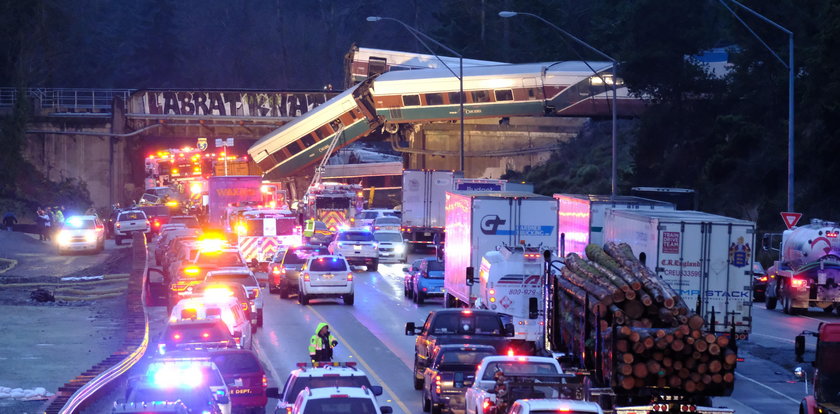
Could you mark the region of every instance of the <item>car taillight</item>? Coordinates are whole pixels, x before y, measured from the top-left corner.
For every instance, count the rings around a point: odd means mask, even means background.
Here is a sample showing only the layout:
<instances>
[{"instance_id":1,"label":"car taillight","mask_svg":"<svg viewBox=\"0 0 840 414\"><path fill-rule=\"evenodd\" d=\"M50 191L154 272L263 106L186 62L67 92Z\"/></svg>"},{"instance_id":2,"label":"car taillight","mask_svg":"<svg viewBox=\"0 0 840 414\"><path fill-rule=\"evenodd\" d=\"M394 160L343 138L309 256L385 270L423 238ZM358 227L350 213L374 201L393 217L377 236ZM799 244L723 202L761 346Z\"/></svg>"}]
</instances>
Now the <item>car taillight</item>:
<instances>
[{"instance_id":1,"label":"car taillight","mask_svg":"<svg viewBox=\"0 0 840 414\"><path fill-rule=\"evenodd\" d=\"M309 280L310 282L310 275L308 272L303 274L303 280L308 282Z\"/></svg>"},{"instance_id":2,"label":"car taillight","mask_svg":"<svg viewBox=\"0 0 840 414\"><path fill-rule=\"evenodd\" d=\"M150 226L150 221L148 220L146 220L145 223L147 226Z\"/></svg>"},{"instance_id":3,"label":"car taillight","mask_svg":"<svg viewBox=\"0 0 840 414\"><path fill-rule=\"evenodd\" d=\"M353 279L353 275L352 273L348 273L347 278L348 281L352 281Z\"/></svg>"},{"instance_id":4,"label":"car taillight","mask_svg":"<svg viewBox=\"0 0 840 414\"><path fill-rule=\"evenodd\" d=\"M116 222L115 225L115 227L120 228L121 226L120 222Z\"/></svg>"},{"instance_id":5,"label":"car taillight","mask_svg":"<svg viewBox=\"0 0 840 414\"><path fill-rule=\"evenodd\" d=\"M188 275L196 275L198 274L200 269L197 267L188 267L184 269L184 273Z\"/></svg>"},{"instance_id":6,"label":"car taillight","mask_svg":"<svg viewBox=\"0 0 840 414\"><path fill-rule=\"evenodd\" d=\"M182 338L181 334L177 333L173 334L173 339L176 340L180 340Z\"/></svg>"},{"instance_id":7,"label":"car taillight","mask_svg":"<svg viewBox=\"0 0 840 414\"><path fill-rule=\"evenodd\" d=\"M209 333L205 332L203 332L202 335L202 337L206 339L210 337Z\"/></svg>"},{"instance_id":8,"label":"car taillight","mask_svg":"<svg viewBox=\"0 0 840 414\"><path fill-rule=\"evenodd\" d=\"M248 302L245 302L241 303L243 311L247 311L248 309L248 304L249 306Z\"/></svg>"},{"instance_id":9,"label":"car taillight","mask_svg":"<svg viewBox=\"0 0 840 414\"><path fill-rule=\"evenodd\" d=\"M262 377L262 385L263 387L267 387L268 385L267 375L266 377L265 373Z\"/></svg>"},{"instance_id":10,"label":"car taillight","mask_svg":"<svg viewBox=\"0 0 840 414\"><path fill-rule=\"evenodd\" d=\"M483 412L487 412L489 408L490 408L494 405L492 401L488 398L485 398L482 404L482 410Z\"/></svg>"},{"instance_id":11,"label":"car taillight","mask_svg":"<svg viewBox=\"0 0 840 414\"><path fill-rule=\"evenodd\" d=\"M258 297L260 292L259 288L256 288L252 290L252 292L254 296L254 298L256 298Z\"/></svg>"},{"instance_id":12,"label":"car taillight","mask_svg":"<svg viewBox=\"0 0 840 414\"><path fill-rule=\"evenodd\" d=\"M277 267L274 267L272 270L272 274L276 275L280 275L281 273L281 268Z\"/></svg>"},{"instance_id":13,"label":"car taillight","mask_svg":"<svg viewBox=\"0 0 840 414\"><path fill-rule=\"evenodd\" d=\"M791 286L794 288L800 288L806 286L807 280L798 278L793 278L791 281Z\"/></svg>"},{"instance_id":14,"label":"car taillight","mask_svg":"<svg viewBox=\"0 0 840 414\"><path fill-rule=\"evenodd\" d=\"M761 282L767 282L768 278L767 276L762 276L757 279Z\"/></svg>"}]
</instances>

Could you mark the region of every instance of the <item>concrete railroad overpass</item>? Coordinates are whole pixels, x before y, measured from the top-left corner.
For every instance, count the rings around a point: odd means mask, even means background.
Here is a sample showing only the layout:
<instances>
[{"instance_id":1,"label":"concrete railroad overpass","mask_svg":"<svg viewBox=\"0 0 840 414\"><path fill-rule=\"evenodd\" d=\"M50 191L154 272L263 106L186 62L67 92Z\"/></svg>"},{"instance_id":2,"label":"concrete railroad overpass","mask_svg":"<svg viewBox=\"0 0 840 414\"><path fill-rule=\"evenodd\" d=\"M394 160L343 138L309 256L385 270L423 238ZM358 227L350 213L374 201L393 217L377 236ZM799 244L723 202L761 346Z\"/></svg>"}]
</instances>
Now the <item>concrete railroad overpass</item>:
<instances>
[{"instance_id":1,"label":"concrete railroad overpass","mask_svg":"<svg viewBox=\"0 0 840 414\"><path fill-rule=\"evenodd\" d=\"M332 91L224 90L128 89L33 89L26 90L31 116L27 130L29 139L23 155L50 179L78 178L86 183L96 206L106 206L117 202L126 203L140 196L144 175L143 157L154 150L194 146L198 137L208 137L212 148L213 138L235 137L238 146L230 153L244 156L248 147L259 139L338 94ZM513 118L502 126L497 120L477 120L466 124L467 176L497 177L507 169L519 169L544 162L559 143L575 136L588 119L580 117L537 117L533 118ZM407 154L405 168L457 169L459 129L457 123L442 122L421 124L391 140L395 149ZM0 113L9 114L19 97L15 88L0 88Z\"/></svg>"}]
</instances>

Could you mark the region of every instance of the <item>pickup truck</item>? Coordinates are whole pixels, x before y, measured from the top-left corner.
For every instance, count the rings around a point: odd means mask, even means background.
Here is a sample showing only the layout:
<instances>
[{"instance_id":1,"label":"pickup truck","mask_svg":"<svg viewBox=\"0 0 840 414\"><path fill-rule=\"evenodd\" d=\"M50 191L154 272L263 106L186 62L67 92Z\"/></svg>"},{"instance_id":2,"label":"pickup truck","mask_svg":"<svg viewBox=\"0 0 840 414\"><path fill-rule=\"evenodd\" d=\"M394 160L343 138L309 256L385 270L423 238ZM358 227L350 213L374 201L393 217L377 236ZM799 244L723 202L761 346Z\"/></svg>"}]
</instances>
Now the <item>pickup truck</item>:
<instances>
[{"instance_id":1,"label":"pickup truck","mask_svg":"<svg viewBox=\"0 0 840 414\"><path fill-rule=\"evenodd\" d=\"M424 373L426 368L429 364L432 352L437 345L449 344L492 345L498 354L506 353L510 345L510 340L514 335L514 328L512 324L503 322L501 314L488 310L460 309L451 308L438 310L430 312L422 326L418 328L414 322L407 322L405 328L405 334L409 336L417 335L415 342L414 372L413 383L415 390L423 389Z\"/></svg>"},{"instance_id":2,"label":"pickup truck","mask_svg":"<svg viewBox=\"0 0 840 414\"><path fill-rule=\"evenodd\" d=\"M496 402L496 395L493 391L497 383L496 372L537 375L548 374L563 374L562 368L556 359L551 357L527 356L492 356L483 359L476 372L475 380L472 385L467 389L465 397L466 401L465 414L488 414L483 410L483 406L493 406Z\"/></svg>"},{"instance_id":3,"label":"pickup truck","mask_svg":"<svg viewBox=\"0 0 840 414\"><path fill-rule=\"evenodd\" d=\"M481 362L483 358L495 355L496 351L494 347L486 345L448 344L436 346L433 352L430 365L426 369L424 373L424 383L422 399L422 405L424 413L430 411L434 414L445 412L460 411L464 409L464 394L466 390L473 382L475 378L474 367Z\"/></svg>"},{"instance_id":4,"label":"pickup truck","mask_svg":"<svg viewBox=\"0 0 840 414\"><path fill-rule=\"evenodd\" d=\"M538 375L528 374L508 373L496 375L495 385L492 392L496 394L496 402L483 404L482 409L486 414L522 414L522 406L529 401L542 402L554 401L555 409L561 412L590 413L592 411L572 411L569 405L584 401L586 391L583 382L583 377L572 374L544 374ZM528 407L534 408L533 412L545 413L537 407Z\"/></svg>"},{"instance_id":5,"label":"pickup truck","mask_svg":"<svg viewBox=\"0 0 840 414\"><path fill-rule=\"evenodd\" d=\"M122 211L118 214L117 219L114 225L114 237L116 245L121 245L123 240L131 238L131 235L136 232L149 233L151 229L150 223L145 214L142 210L128 210L126 211Z\"/></svg>"}]
</instances>

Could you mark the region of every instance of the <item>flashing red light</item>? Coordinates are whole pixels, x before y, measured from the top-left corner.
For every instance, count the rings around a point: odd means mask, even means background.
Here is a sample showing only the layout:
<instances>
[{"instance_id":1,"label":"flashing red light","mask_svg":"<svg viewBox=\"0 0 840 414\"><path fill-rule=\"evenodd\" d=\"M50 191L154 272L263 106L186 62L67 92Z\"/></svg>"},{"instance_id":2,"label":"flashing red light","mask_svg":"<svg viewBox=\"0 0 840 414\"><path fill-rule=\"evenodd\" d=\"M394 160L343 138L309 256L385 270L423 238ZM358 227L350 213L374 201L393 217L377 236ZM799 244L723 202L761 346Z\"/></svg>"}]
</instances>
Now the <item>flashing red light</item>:
<instances>
[{"instance_id":1,"label":"flashing red light","mask_svg":"<svg viewBox=\"0 0 840 414\"><path fill-rule=\"evenodd\" d=\"M181 335L179 333L175 333L173 336L173 339L178 340L182 339L181 338Z\"/></svg>"},{"instance_id":2,"label":"flashing red light","mask_svg":"<svg viewBox=\"0 0 840 414\"><path fill-rule=\"evenodd\" d=\"M345 394L333 394L329 396L331 397L329 398L349 398L349 395Z\"/></svg>"},{"instance_id":3,"label":"flashing red light","mask_svg":"<svg viewBox=\"0 0 840 414\"><path fill-rule=\"evenodd\" d=\"M762 282L766 282L768 281L768 277L766 276L760 276L758 280Z\"/></svg>"},{"instance_id":4,"label":"flashing red light","mask_svg":"<svg viewBox=\"0 0 840 414\"><path fill-rule=\"evenodd\" d=\"M267 387L268 385L267 375L266 377L265 373L262 377L262 385L263 387Z\"/></svg>"},{"instance_id":5,"label":"flashing red light","mask_svg":"<svg viewBox=\"0 0 840 414\"><path fill-rule=\"evenodd\" d=\"M827 238L838 238L838 236L840 233L840 232L836 231L827 231L825 234Z\"/></svg>"},{"instance_id":6,"label":"flashing red light","mask_svg":"<svg viewBox=\"0 0 840 414\"><path fill-rule=\"evenodd\" d=\"M512 348L508 348L507 352L507 356L514 356L515 354L513 349Z\"/></svg>"},{"instance_id":7,"label":"flashing red light","mask_svg":"<svg viewBox=\"0 0 840 414\"><path fill-rule=\"evenodd\" d=\"M424 286L422 289L423 292L426 292L427 290L426 286L425 288Z\"/></svg>"},{"instance_id":8,"label":"flashing red light","mask_svg":"<svg viewBox=\"0 0 840 414\"><path fill-rule=\"evenodd\" d=\"M791 281L791 286L794 288L799 288L804 287L807 282L805 279L795 278L794 277Z\"/></svg>"},{"instance_id":9,"label":"flashing red light","mask_svg":"<svg viewBox=\"0 0 840 414\"><path fill-rule=\"evenodd\" d=\"M209 333L205 332L203 334L202 332L202 337L206 339L210 337Z\"/></svg>"},{"instance_id":10,"label":"flashing red light","mask_svg":"<svg viewBox=\"0 0 840 414\"><path fill-rule=\"evenodd\" d=\"M489 294L491 295L495 295L496 293L495 289L489 289Z\"/></svg>"},{"instance_id":11,"label":"flashing red light","mask_svg":"<svg viewBox=\"0 0 840 414\"><path fill-rule=\"evenodd\" d=\"M489 398L485 398L482 404L482 408L483 412L487 412L489 408L493 406L494 405L492 401L491 402Z\"/></svg>"},{"instance_id":12,"label":"flashing red light","mask_svg":"<svg viewBox=\"0 0 840 414\"><path fill-rule=\"evenodd\" d=\"M470 309L465 309L460 312L465 315L469 315L472 314L472 310Z\"/></svg>"},{"instance_id":13,"label":"flashing red light","mask_svg":"<svg viewBox=\"0 0 840 414\"><path fill-rule=\"evenodd\" d=\"M281 273L281 268L277 267L275 267L272 269L272 273L276 275L280 275Z\"/></svg>"}]
</instances>

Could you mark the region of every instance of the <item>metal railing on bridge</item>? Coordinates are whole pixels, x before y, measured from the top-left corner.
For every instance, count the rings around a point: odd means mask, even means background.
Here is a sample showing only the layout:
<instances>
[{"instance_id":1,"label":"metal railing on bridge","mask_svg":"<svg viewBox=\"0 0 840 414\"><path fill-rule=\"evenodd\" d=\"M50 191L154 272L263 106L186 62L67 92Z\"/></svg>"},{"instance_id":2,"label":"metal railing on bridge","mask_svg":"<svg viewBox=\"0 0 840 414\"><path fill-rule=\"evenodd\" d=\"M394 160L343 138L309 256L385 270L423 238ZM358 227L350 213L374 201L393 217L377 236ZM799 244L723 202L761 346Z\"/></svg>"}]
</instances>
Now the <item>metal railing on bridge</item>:
<instances>
[{"instance_id":1,"label":"metal railing on bridge","mask_svg":"<svg viewBox=\"0 0 840 414\"><path fill-rule=\"evenodd\" d=\"M111 112L114 97L121 97L125 106L132 93L136 90L130 89L106 89L84 88L27 88L25 91L26 97L37 102L38 108L57 113ZM20 97L21 93L17 88L5 87L0 87L0 108L12 108Z\"/></svg>"}]
</instances>

